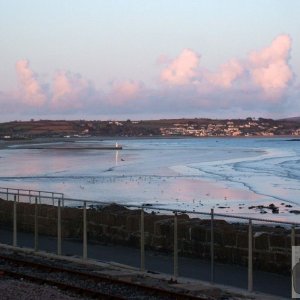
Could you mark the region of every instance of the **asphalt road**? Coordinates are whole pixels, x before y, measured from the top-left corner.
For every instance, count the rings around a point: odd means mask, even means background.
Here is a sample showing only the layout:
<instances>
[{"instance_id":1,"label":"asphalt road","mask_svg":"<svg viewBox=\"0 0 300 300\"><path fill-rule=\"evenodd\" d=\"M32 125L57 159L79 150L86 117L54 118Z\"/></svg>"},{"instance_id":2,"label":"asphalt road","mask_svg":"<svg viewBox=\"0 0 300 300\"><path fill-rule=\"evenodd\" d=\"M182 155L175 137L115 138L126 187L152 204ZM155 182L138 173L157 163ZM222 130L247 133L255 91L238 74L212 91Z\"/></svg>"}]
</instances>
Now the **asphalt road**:
<instances>
[{"instance_id":1,"label":"asphalt road","mask_svg":"<svg viewBox=\"0 0 300 300\"><path fill-rule=\"evenodd\" d=\"M140 267L140 253L138 249L117 245L104 245L92 243L88 243L88 257L102 261L111 261L136 267ZM254 270L254 290L257 291L288 298L290 297L291 285L291 280L289 276L284 276L276 274ZM215 263L215 282L221 284L247 289L247 268L234 265ZM210 262L193 258L179 257L179 276L202 280L206 281L210 281ZM172 275L173 271L173 258L171 254L166 254L156 253L152 251L146 251L145 258L146 270L154 272L163 273ZM73 255L82 256L82 244L80 241L68 240L63 240L62 245L62 249L63 255L71 256ZM55 253L57 248L56 238L44 236L39 236L39 250ZM18 232L18 246L30 248L34 248L34 235L31 233ZM7 229L0 229L0 243L12 245L12 232Z\"/></svg>"}]
</instances>

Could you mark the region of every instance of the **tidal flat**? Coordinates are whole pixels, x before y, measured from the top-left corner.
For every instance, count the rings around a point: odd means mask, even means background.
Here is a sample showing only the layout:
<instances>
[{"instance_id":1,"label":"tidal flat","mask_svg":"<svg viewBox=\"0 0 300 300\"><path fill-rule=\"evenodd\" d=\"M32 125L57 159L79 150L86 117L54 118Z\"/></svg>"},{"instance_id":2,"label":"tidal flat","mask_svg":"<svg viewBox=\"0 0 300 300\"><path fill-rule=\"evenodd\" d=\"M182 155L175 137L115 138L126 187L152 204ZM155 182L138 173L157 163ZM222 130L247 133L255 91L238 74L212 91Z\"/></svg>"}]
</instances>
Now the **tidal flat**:
<instances>
[{"instance_id":1,"label":"tidal flat","mask_svg":"<svg viewBox=\"0 0 300 300\"><path fill-rule=\"evenodd\" d=\"M174 139L162 138L137 139L131 138L119 140L115 138L107 139L94 138L73 140L69 142L57 140L35 140L25 143L21 141L2 144L0 152L0 186L5 187L45 190L65 193L65 197L128 204L140 204L145 203L157 206L194 211L209 211L212 207L216 212L281 220L297 221L298 217L294 212L300 210L300 143L281 138L178 138ZM117 143L122 146L122 150L100 150L96 147L109 147ZM75 152L68 146L65 150L55 149L58 144L62 147L66 147L66 143L77 148ZM32 145L38 145L41 149L32 149ZM278 212L273 210L273 206L278 207Z\"/></svg>"}]
</instances>

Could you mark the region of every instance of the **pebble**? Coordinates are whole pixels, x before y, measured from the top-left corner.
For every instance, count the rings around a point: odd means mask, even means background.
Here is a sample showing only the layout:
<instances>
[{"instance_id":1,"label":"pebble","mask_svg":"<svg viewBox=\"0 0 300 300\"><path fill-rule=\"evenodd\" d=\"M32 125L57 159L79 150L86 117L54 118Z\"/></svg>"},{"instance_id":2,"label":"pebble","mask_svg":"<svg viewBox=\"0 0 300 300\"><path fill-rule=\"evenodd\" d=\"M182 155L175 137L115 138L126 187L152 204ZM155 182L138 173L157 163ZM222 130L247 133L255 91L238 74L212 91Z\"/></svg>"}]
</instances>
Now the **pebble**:
<instances>
[{"instance_id":1,"label":"pebble","mask_svg":"<svg viewBox=\"0 0 300 300\"><path fill-rule=\"evenodd\" d=\"M10 279L4 279L0 279L1 300L14 300L18 299L27 300L74 300L80 298L67 295L58 289L45 285L40 285L20 280ZM81 298L79 299L90 299L88 298Z\"/></svg>"}]
</instances>

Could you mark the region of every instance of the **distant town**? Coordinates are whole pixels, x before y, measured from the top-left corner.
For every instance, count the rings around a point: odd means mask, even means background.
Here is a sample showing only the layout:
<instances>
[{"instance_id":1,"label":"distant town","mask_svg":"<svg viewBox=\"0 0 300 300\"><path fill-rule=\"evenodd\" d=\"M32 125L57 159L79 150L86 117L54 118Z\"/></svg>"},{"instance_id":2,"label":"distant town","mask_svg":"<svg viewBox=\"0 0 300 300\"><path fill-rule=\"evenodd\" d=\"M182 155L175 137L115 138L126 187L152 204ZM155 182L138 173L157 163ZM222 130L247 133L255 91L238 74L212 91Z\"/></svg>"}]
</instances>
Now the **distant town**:
<instances>
[{"instance_id":1,"label":"distant town","mask_svg":"<svg viewBox=\"0 0 300 300\"><path fill-rule=\"evenodd\" d=\"M184 119L169 119L132 121L129 119L125 121L118 121L114 120L104 121L96 120L92 121L80 120L41 120L17 121L0 123L0 139L4 140L27 139L42 137L59 137L70 138L96 136L143 137L156 136L171 137L178 136L201 137L240 137L263 136L282 136L286 135L295 136L300 136L300 118L292 118L277 120L262 118L249 118L243 119L208 119L204 118Z\"/></svg>"}]
</instances>

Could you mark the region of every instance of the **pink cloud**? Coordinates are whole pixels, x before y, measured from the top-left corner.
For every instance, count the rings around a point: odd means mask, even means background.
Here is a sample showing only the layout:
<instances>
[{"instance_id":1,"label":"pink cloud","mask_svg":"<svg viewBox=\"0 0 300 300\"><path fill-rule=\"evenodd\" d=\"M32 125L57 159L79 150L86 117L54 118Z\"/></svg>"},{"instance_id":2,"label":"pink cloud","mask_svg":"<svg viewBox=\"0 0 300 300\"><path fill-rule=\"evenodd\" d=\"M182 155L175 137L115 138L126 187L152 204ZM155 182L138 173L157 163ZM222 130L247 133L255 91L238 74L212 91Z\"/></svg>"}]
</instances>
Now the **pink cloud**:
<instances>
[{"instance_id":1,"label":"pink cloud","mask_svg":"<svg viewBox=\"0 0 300 300\"><path fill-rule=\"evenodd\" d=\"M250 61L255 65L261 65L261 66L280 60L284 60L288 58L291 47L291 39L289 35L280 35L274 39L269 47L267 47L259 51L253 51L249 56Z\"/></svg>"},{"instance_id":2,"label":"pink cloud","mask_svg":"<svg viewBox=\"0 0 300 300\"><path fill-rule=\"evenodd\" d=\"M150 88L138 81L132 80L115 81L106 93L95 89L90 81L76 74L65 71L58 71L46 85L42 85L39 80L39 76L32 71L27 60L17 61L16 68L20 88L18 93L0 93L0 103L3 111L14 112L18 110L26 113L65 114L81 113L106 114L140 114L146 112L150 114L174 114L191 115L199 113L204 114L231 111L248 111L276 113L284 107L299 107L295 99L299 98L300 89L296 87L293 81L293 73L289 63L291 47L291 38L287 35L280 35L268 46L260 50L254 51L243 59L232 58L218 67L216 73L200 66L200 54L190 49L185 49L173 60L164 55L159 58L158 63L164 68L158 76L160 80L158 86Z\"/></svg>"},{"instance_id":3,"label":"pink cloud","mask_svg":"<svg viewBox=\"0 0 300 300\"><path fill-rule=\"evenodd\" d=\"M240 60L233 58L220 66L217 72L211 72L199 66L200 55L193 51L185 48L179 55L179 56L169 63L166 68L162 70L160 77L163 83L166 83L169 88L174 88L174 86L185 86L192 85L197 86L200 96L206 95L210 97L214 97L214 95L218 95L218 88L236 95L238 91L246 92L252 94L257 89L256 99L261 99L261 101L280 101L284 92L286 91L293 76L291 68L288 63L291 46L291 38L287 35L279 35L269 46L258 51L253 51L245 60Z\"/></svg>"},{"instance_id":4,"label":"pink cloud","mask_svg":"<svg viewBox=\"0 0 300 300\"><path fill-rule=\"evenodd\" d=\"M143 87L142 83L137 82L132 80L128 80L120 82L115 82L112 87L111 91L109 92L108 99L111 105L121 105L135 99L139 96L142 91Z\"/></svg>"},{"instance_id":5,"label":"pink cloud","mask_svg":"<svg viewBox=\"0 0 300 300\"><path fill-rule=\"evenodd\" d=\"M39 82L38 81L37 77L30 68L29 61L27 60L19 60L16 64L16 71L19 82L20 88L20 97L24 103L30 106L35 106L39 107L46 103L46 97Z\"/></svg>"},{"instance_id":6,"label":"pink cloud","mask_svg":"<svg viewBox=\"0 0 300 300\"><path fill-rule=\"evenodd\" d=\"M198 65L199 65L200 57L197 53L189 49L184 49L177 58L172 61L161 73L161 80L171 85L183 85L191 83L196 78Z\"/></svg>"},{"instance_id":7,"label":"pink cloud","mask_svg":"<svg viewBox=\"0 0 300 300\"><path fill-rule=\"evenodd\" d=\"M287 87L293 76L291 68L288 63L290 50L291 50L291 38L287 35L281 35L274 39L270 46L263 49L259 51L253 52L249 55L250 69L250 73L254 82L258 86L263 89L266 95L272 98L277 98L281 96L281 95Z\"/></svg>"},{"instance_id":8,"label":"pink cloud","mask_svg":"<svg viewBox=\"0 0 300 300\"><path fill-rule=\"evenodd\" d=\"M76 75L69 72L64 71L60 71L55 74L53 81L52 87L52 91L51 104L52 108L67 108L65 109L79 108L84 105L85 97L89 92L92 88L90 82L84 79L80 75Z\"/></svg>"},{"instance_id":9,"label":"pink cloud","mask_svg":"<svg viewBox=\"0 0 300 300\"><path fill-rule=\"evenodd\" d=\"M225 88L229 88L232 87L233 82L240 76L242 75L244 71L244 67L242 65L239 61L235 59L231 59L231 60L224 64L220 66L218 72L208 75L207 79L211 84Z\"/></svg>"}]
</instances>

